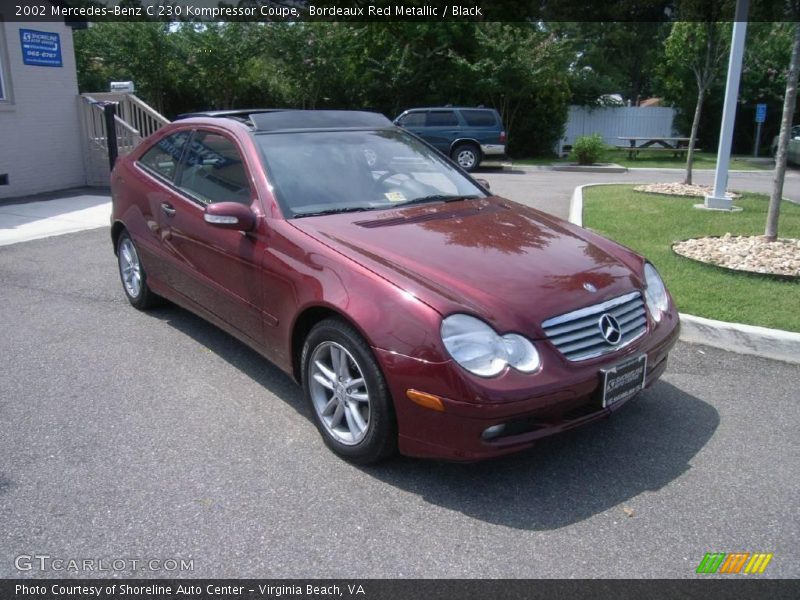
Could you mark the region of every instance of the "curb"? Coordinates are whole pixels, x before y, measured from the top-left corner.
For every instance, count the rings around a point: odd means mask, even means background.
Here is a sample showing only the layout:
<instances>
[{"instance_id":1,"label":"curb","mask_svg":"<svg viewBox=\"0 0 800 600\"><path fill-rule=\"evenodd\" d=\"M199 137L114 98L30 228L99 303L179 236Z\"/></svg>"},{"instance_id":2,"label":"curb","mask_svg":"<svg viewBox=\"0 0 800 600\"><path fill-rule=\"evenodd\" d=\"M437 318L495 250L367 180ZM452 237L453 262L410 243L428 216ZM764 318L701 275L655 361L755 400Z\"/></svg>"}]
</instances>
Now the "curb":
<instances>
[{"instance_id":1,"label":"curb","mask_svg":"<svg viewBox=\"0 0 800 600\"><path fill-rule=\"evenodd\" d=\"M680 339L686 342L707 345L742 354L751 355L792 363L800 364L800 334L786 331L742 324L726 322L680 313L681 325Z\"/></svg>"},{"instance_id":2,"label":"curb","mask_svg":"<svg viewBox=\"0 0 800 600\"><path fill-rule=\"evenodd\" d=\"M552 163L550 168L554 171L569 172L577 172L584 173L588 172L597 173L626 173L629 168L613 163L581 166L581 165L566 164L560 163Z\"/></svg>"},{"instance_id":3,"label":"curb","mask_svg":"<svg viewBox=\"0 0 800 600\"><path fill-rule=\"evenodd\" d=\"M706 345L741 354L758 356L800 365L800 333L743 324L720 321L683 313L679 313L681 324L680 339L685 342ZM583 197L583 188L599 185L621 185L612 183L603 183L599 184L586 184L575 188L570 201L569 222L582 227Z\"/></svg>"}]
</instances>

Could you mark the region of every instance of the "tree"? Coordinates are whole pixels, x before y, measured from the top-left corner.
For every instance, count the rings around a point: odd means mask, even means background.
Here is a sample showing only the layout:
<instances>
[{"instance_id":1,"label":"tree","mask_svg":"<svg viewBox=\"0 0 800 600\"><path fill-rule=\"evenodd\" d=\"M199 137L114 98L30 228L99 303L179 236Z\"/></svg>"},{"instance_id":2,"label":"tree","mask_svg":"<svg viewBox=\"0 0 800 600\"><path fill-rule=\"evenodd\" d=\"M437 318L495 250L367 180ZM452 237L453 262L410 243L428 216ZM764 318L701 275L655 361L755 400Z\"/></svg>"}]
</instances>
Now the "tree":
<instances>
[{"instance_id":1,"label":"tree","mask_svg":"<svg viewBox=\"0 0 800 600\"><path fill-rule=\"evenodd\" d=\"M681 87L685 78L680 77L681 72L690 71L693 76L697 91L697 95L687 155L685 183L692 184L692 168L698 130L701 118L703 104L709 89L719 75L720 67L728 53L730 40L730 24L714 22L710 20L699 22L676 22L673 26L670 34L665 43L665 66L675 72L667 86L672 88L673 96L683 90L674 89L676 85Z\"/></svg>"},{"instance_id":2,"label":"tree","mask_svg":"<svg viewBox=\"0 0 800 600\"><path fill-rule=\"evenodd\" d=\"M264 87L259 75L264 66L260 61L261 50L258 40L259 30L264 27L261 23L233 22L208 24L184 23L171 34L183 58L188 77L186 83L191 88L192 96L204 99L202 109L227 109L247 103L250 97L258 97L263 90L255 91L256 87Z\"/></svg>"},{"instance_id":3,"label":"tree","mask_svg":"<svg viewBox=\"0 0 800 600\"><path fill-rule=\"evenodd\" d=\"M113 80L133 80L136 86L137 93L157 110L164 112L186 78L185 61L180 55L170 24L159 22L110 22L94 24L86 30L76 32L74 38L80 92L108 91L109 82Z\"/></svg>"},{"instance_id":4,"label":"tree","mask_svg":"<svg viewBox=\"0 0 800 600\"><path fill-rule=\"evenodd\" d=\"M565 42L574 57L569 67L569 82L572 95L571 104L596 106L604 95L616 93L636 106L641 99L652 96L655 68L663 58L663 43L670 30L669 23L657 22L657 14L647 14L637 23L617 22L604 23L598 22L558 23L548 24L556 35Z\"/></svg>"},{"instance_id":5,"label":"tree","mask_svg":"<svg viewBox=\"0 0 800 600\"><path fill-rule=\"evenodd\" d=\"M453 104L486 101L471 90L471 82L460 79L453 56L473 56L477 45L474 32L476 25L468 22L420 23L401 22L373 23L359 25L354 32L356 42L352 68L353 76L351 87L365 105L383 110L391 117L408 108L415 106Z\"/></svg>"},{"instance_id":6,"label":"tree","mask_svg":"<svg viewBox=\"0 0 800 600\"><path fill-rule=\"evenodd\" d=\"M776 241L778 234L778 225L786 165L788 144L797 97L798 74L800 70L800 19L795 18L793 43L789 69L786 79L786 88L779 140L778 144L773 188L770 200L765 230L765 238L769 241ZM795 16L800 18L800 10L795 10Z\"/></svg>"},{"instance_id":7,"label":"tree","mask_svg":"<svg viewBox=\"0 0 800 600\"><path fill-rule=\"evenodd\" d=\"M138 95L169 117L200 109L272 106L377 110L392 118L408 107L454 105L492 105L501 111L509 131L509 150L520 155L547 154L561 135L566 118L569 89L566 74L569 56L564 44L539 24L455 22L400 22L362 23L333 22L215 23L101 23L75 34L80 89L88 92L106 89L110 80L135 80Z\"/></svg>"},{"instance_id":8,"label":"tree","mask_svg":"<svg viewBox=\"0 0 800 600\"><path fill-rule=\"evenodd\" d=\"M554 35L531 24L484 23L474 29L477 48L472 56L453 55L455 67L459 69L459 79L474 87L474 95L484 98L500 112L512 143L526 154L531 152L548 153L562 133L568 108L569 88L565 74L569 56L563 43ZM533 140L537 145L530 145ZM527 148L522 144L529 143Z\"/></svg>"}]
</instances>

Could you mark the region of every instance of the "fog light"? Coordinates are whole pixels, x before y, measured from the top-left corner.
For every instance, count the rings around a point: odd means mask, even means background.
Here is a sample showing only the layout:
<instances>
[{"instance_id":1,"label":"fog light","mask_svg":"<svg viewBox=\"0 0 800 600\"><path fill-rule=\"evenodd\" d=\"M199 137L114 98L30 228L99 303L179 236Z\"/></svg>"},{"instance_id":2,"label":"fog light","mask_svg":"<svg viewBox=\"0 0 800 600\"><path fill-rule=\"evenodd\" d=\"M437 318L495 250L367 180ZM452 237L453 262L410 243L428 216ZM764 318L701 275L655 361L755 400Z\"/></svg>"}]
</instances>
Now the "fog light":
<instances>
[{"instance_id":1,"label":"fog light","mask_svg":"<svg viewBox=\"0 0 800 600\"><path fill-rule=\"evenodd\" d=\"M421 392L411 389L406 392L408 398L415 403L426 408L440 412L445 412L445 407L442 401L439 397L432 394Z\"/></svg>"},{"instance_id":2,"label":"fog light","mask_svg":"<svg viewBox=\"0 0 800 600\"><path fill-rule=\"evenodd\" d=\"M506 424L499 424L488 427L484 430L482 434L482 438L488 441L494 439L498 437L503 433L506 428Z\"/></svg>"}]
</instances>

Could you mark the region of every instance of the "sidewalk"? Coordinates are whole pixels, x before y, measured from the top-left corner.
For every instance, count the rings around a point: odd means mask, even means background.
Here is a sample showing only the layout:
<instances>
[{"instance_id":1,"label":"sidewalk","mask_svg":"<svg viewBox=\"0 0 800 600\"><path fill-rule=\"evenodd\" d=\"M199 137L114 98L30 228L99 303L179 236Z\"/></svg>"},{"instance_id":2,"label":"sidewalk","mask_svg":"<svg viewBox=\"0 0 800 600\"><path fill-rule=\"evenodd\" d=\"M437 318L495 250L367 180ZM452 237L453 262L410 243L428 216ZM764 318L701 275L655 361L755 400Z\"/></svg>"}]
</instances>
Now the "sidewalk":
<instances>
[{"instance_id":1,"label":"sidewalk","mask_svg":"<svg viewBox=\"0 0 800 600\"><path fill-rule=\"evenodd\" d=\"M109 226L111 207L110 195L107 190L84 188L76 189L7 200L0 200L0 246L90 229Z\"/></svg>"}]
</instances>

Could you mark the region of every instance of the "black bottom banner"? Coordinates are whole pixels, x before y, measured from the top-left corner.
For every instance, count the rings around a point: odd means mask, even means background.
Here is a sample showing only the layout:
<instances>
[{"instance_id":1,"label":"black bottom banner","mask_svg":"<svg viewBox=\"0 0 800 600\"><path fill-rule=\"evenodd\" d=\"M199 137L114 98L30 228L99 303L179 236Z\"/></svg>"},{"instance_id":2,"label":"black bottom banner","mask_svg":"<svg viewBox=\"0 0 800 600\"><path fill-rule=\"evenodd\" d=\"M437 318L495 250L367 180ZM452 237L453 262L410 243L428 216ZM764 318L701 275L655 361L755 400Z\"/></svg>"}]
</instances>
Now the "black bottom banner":
<instances>
[{"instance_id":1,"label":"black bottom banner","mask_svg":"<svg viewBox=\"0 0 800 600\"><path fill-rule=\"evenodd\" d=\"M800 597L800 580L718 579L688 580L381 580L377 579L351 580L290 579L280 580L187 579L171 580L112 579L94 580L68 579L14 579L0 580L0 600L83 600L87 599L218 600L257 600L283 598L291 600L426 600L514 600L587 599L612 598L616 600L637 599L748 599L795 600Z\"/></svg>"}]
</instances>

